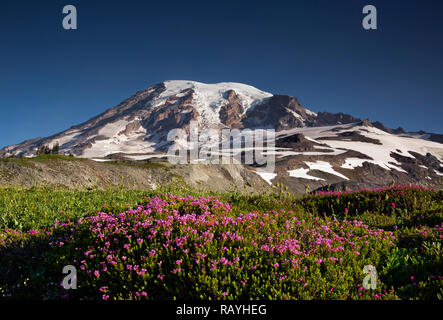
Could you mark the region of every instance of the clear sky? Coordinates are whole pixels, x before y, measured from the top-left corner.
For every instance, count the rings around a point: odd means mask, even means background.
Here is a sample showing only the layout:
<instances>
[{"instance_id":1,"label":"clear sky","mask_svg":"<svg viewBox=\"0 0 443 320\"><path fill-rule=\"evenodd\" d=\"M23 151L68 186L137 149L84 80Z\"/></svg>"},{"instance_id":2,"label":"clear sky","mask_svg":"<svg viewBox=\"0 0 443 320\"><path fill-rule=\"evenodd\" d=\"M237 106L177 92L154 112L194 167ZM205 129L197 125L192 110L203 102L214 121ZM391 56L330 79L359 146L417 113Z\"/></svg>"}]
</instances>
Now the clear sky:
<instances>
[{"instance_id":1,"label":"clear sky","mask_svg":"<svg viewBox=\"0 0 443 320\"><path fill-rule=\"evenodd\" d=\"M24 1L2 0L0 6L0 147L21 142L26 139L51 135L88 119L119 103L137 91L165 80L193 80L210 83L231 81L249 84L269 92L296 96L305 107L314 111L345 112L364 119L377 120L392 128L400 126L409 131L424 130L443 134L443 0L404 1L396 0L334 0L248 1L244 0L204 1L140 1L58 0ZM78 30L65 31L62 27L62 8L69 3L78 9ZM378 12L378 29L370 31L362 29L362 8L368 4L375 5Z\"/></svg>"}]
</instances>

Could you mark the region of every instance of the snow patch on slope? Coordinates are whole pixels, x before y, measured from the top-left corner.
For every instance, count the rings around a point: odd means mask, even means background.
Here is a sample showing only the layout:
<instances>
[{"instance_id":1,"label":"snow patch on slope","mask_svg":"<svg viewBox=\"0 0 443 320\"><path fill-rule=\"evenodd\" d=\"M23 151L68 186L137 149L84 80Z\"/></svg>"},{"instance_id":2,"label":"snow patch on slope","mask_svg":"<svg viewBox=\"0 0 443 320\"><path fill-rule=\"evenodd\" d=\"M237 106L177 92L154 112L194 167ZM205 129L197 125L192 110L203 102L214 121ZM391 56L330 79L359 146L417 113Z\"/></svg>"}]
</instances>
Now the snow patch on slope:
<instances>
[{"instance_id":1,"label":"snow patch on slope","mask_svg":"<svg viewBox=\"0 0 443 320\"><path fill-rule=\"evenodd\" d=\"M152 154L148 155L130 155L124 156L129 159L138 161L150 159L155 158L159 158L168 157L168 155L162 154Z\"/></svg>"},{"instance_id":2,"label":"snow patch on slope","mask_svg":"<svg viewBox=\"0 0 443 320\"><path fill-rule=\"evenodd\" d=\"M141 127L136 131L132 132L128 135L124 133L125 129L131 122L125 119L122 119L115 122L107 124L98 132L98 136L104 138L99 140L95 140L90 148L85 149L81 156L87 158L94 158L105 157L110 154L117 153L137 154L142 153L149 153L154 152L155 142L144 141L143 138L146 134L146 128Z\"/></svg>"},{"instance_id":3,"label":"snow patch on slope","mask_svg":"<svg viewBox=\"0 0 443 320\"><path fill-rule=\"evenodd\" d=\"M272 184L271 180L275 178L278 175L274 173L263 172L259 171L253 171L256 173L270 185L272 185Z\"/></svg>"},{"instance_id":4,"label":"snow patch on slope","mask_svg":"<svg viewBox=\"0 0 443 320\"><path fill-rule=\"evenodd\" d=\"M311 180L317 180L315 181L323 180L324 182L324 179L309 175L306 173L311 169L300 168L293 170L289 170L288 172L291 177L301 178Z\"/></svg>"},{"instance_id":5,"label":"snow patch on slope","mask_svg":"<svg viewBox=\"0 0 443 320\"><path fill-rule=\"evenodd\" d=\"M325 172L330 174L335 175L342 178L346 180L349 180L349 178L338 172L333 169L331 164L327 162L323 161L309 162L305 161L306 165L311 169L309 170L317 170Z\"/></svg>"}]
</instances>

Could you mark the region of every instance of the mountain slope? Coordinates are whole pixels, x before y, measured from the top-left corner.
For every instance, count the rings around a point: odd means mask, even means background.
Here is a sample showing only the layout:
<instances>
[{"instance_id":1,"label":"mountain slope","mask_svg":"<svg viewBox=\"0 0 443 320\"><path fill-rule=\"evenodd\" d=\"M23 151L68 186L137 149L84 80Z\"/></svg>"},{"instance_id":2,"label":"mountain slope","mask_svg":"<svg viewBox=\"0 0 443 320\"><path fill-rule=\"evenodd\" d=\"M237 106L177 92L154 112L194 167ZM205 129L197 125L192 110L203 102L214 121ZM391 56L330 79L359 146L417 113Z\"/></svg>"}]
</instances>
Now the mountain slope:
<instances>
[{"instance_id":1,"label":"mountain slope","mask_svg":"<svg viewBox=\"0 0 443 320\"><path fill-rule=\"evenodd\" d=\"M443 145L434 141L440 141L440 135L430 134L425 132L407 133L401 128L393 130L378 122L372 122L341 113L315 112L303 107L296 98L283 95L275 95L244 84L228 82L213 84L208 84L192 81L165 81L138 92L118 105L89 120L50 137L33 139L0 150L0 157L16 156L33 157L40 146L46 145L51 147L58 143L61 153L104 161L108 158L123 157L133 160L145 160L155 157L163 157L172 142L166 140L171 129L181 128L189 133L191 121L198 121L199 129L214 128L252 128L276 129L277 133L276 167L274 172L266 172L258 166L248 168L255 171L269 184L280 182L290 186L294 190L300 191L308 186L312 189L323 188L330 185L335 188L378 186L395 182L425 184L441 188L443 172Z\"/></svg>"},{"instance_id":2,"label":"mountain slope","mask_svg":"<svg viewBox=\"0 0 443 320\"><path fill-rule=\"evenodd\" d=\"M129 189L156 189L169 186L175 188L188 186L196 190L201 189L222 192L235 187L242 191L246 185L253 190L260 190L267 187L267 183L258 176L243 166L233 165L172 165L166 161L158 161L149 163L142 161L130 161L124 160L100 162L85 159L56 155L45 155L31 158L6 158L0 159L0 186L30 187L37 186L64 186L70 188L92 188L96 187L102 189L122 187Z\"/></svg>"},{"instance_id":3,"label":"mountain slope","mask_svg":"<svg viewBox=\"0 0 443 320\"><path fill-rule=\"evenodd\" d=\"M131 154L166 151L167 147L166 138L168 132L175 128L188 129L191 120L197 120L201 128L273 128L277 131L299 127L345 123L361 120L341 114L336 115L325 113L317 114L303 107L296 98L268 93L247 85L236 83L205 84L193 81L167 81L138 92L115 107L81 124L50 137L29 140L17 145L9 146L0 151L0 156L31 156L35 154L39 146L46 145L50 147L58 143L62 152L89 158L106 156L113 153L121 152Z\"/></svg>"},{"instance_id":4,"label":"mountain slope","mask_svg":"<svg viewBox=\"0 0 443 320\"><path fill-rule=\"evenodd\" d=\"M443 145L430 141L416 138L405 135L394 135L374 127L367 121L356 123L321 127L299 128L282 131L277 134L276 170L272 179L268 183L281 183L291 186L299 191L301 187L309 186L311 190L327 187L340 190L348 188L367 188L385 186L393 183L402 184L420 184L440 188L443 184Z\"/></svg>"}]
</instances>

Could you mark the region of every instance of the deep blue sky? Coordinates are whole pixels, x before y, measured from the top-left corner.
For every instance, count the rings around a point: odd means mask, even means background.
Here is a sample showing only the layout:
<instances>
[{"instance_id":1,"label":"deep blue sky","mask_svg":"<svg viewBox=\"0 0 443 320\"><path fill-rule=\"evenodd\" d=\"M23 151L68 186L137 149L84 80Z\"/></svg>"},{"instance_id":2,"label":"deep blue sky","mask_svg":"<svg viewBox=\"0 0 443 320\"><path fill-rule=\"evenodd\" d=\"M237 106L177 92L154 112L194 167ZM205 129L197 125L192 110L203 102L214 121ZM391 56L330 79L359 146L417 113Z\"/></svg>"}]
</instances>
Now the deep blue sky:
<instances>
[{"instance_id":1,"label":"deep blue sky","mask_svg":"<svg viewBox=\"0 0 443 320\"><path fill-rule=\"evenodd\" d=\"M0 6L0 147L36 137L51 135L90 118L117 104L137 91L164 80L183 79L211 83L229 81L246 83L270 92L295 96L307 107L314 111L345 112L358 117L381 121L390 128L401 126L410 131L422 129L443 134L443 0L407 1L384 0L380 1L341 0L243 1L92 1L59 0L25 1L2 0ZM378 31L367 31L362 28L362 9L365 4L374 4L378 10ZM62 28L62 7L68 4L76 5L78 12L78 31L67 31Z\"/></svg>"}]
</instances>

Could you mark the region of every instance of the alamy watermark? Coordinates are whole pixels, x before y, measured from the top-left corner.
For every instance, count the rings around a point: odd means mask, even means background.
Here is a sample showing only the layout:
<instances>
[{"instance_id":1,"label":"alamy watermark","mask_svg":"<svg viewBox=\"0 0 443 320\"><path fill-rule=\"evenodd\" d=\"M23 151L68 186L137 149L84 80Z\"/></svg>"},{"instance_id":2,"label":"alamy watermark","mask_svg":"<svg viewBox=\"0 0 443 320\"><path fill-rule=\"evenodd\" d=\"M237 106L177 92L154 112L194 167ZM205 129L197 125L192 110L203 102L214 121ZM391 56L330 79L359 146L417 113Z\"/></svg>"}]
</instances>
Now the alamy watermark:
<instances>
[{"instance_id":1,"label":"alamy watermark","mask_svg":"<svg viewBox=\"0 0 443 320\"><path fill-rule=\"evenodd\" d=\"M376 268L372 265L365 265L363 269L363 273L368 275L363 279L363 288L367 290L372 289L376 289L377 287L377 273Z\"/></svg>"},{"instance_id":2,"label":"alamy watermark","mask_svg":"<svg viewBox=\"0 0 443 320\"><path fill-rule=\"evenodd\" d=\"M77 289L77 270L75 266L71 265L66 265L68 266L64 266L63 271L62 269L63 274L68 274L64 278L62 282L62 285L65 290L73 289Z\"/></svg>"},{"instance_id":3,"label":"alamy watermark","mask_svg":"<svg viewBox=\"0 0 443 320\"><path fill-rule=\"evenodd\" d=\"M362 23L362 25L365 30L376 30L377 28L377 10L375 6L371 5L367 5L363 7L362 13L367 15L363 18Z\"/></svg>"},{"instance_id":4,"label":"alamy watermark","mask_svg":"<svg viewBox=\"0 0 443 320\"><path fill-rule=\"evenodd\" d=\"M75 6L73 5L67 5L63 7L62 13L67 15L63 17L62 24L62 25L65 30L76 30L77 28L77 10Z\"/></svg>"},{"instance_id":5,"label":"alamy watermark","mask_svg":"<svg viewBox=\"0 0 443 320\"><path fill-rule=\"evenodd\" d=\"M168 159L171 164L242 164L259 166L263 168L262 170L268 172L273 172L275 167L275 130L271 129L220 129L207 128L199 132L198 121L191 121L187 132L183 129L179 128L171 130L168 134L167 141L175 142L168 148Z\"/></svg>"},{"instance_id":6,"label":"alamy watermark","mask_svg":"<svg viewBox=\"0 0 443 320\"><path fill-rule=\"evenodd\" d=\"M77 8L73 5L65 5L63 8L62 13L65 15L62 21L62 25L65 30L77 30ZM362 12L365 15L362 21L362 25L365 30L377 30L377 8L373 5L367 5L363 7Z\"/></svg>"},{"instance_id":7,"label":"alamy watermark","mask_svg":"<svg viewBox=\"0 0 443 320\"><path fill-rule=\"evenodd\" d=\"M362 10L362 13L365 15L362 21L362 25L365 30L377 30L377 8L373 5L365 5ZM63 8L62 13L65 15L62 21L62 25L65 30L77 30L77 8L73 5L65 5Z\"/></svg>"}]
</instances>

